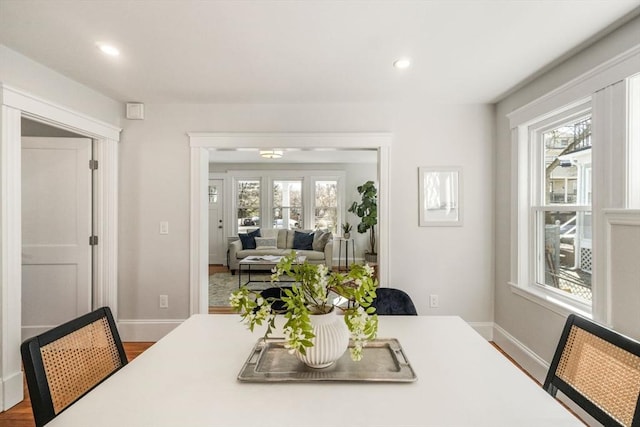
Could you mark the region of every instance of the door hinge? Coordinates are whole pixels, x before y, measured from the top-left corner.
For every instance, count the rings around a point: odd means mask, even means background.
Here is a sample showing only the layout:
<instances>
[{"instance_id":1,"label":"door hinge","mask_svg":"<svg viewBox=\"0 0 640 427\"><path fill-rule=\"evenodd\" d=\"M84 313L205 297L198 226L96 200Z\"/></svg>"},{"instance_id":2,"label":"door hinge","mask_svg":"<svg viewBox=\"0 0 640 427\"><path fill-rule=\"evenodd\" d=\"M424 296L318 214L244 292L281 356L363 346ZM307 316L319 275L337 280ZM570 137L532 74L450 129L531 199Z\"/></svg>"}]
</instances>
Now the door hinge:
<instances>
[{"instance_id":1,"label":"door hinge","mask_svg":"<svg viewBox=\"0 0 640 427\"><path fill-rule=\"evenodd\" d=\"M98 160L89 160L89 166L90 170L97 170L98 168Z\"/></svg>"},{"instance_id":2,"label":"door hinge","mask_svg":"<svg viewBox=\"0 0 640 427\"><path fill-rule=\"evenodd\" d=\"M97 236L94 235L89 237L89 242L90 246L93 246L98 245L98 236Z\"/></svg>"}]
</instances>

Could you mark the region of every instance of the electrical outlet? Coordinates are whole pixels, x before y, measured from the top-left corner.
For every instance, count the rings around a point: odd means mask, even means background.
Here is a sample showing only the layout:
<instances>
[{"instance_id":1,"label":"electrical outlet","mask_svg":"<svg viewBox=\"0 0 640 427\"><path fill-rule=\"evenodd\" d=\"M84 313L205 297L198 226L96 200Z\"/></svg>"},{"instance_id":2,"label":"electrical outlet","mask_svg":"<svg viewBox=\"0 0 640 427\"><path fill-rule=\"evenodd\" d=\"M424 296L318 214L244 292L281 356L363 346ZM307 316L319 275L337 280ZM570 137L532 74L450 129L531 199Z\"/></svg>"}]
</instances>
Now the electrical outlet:
<instances>
[{"instance_id":1,"label":"electrical outlet","mask_svg":"<svg viewBox=\"0 0 640 427\"><path fill-rule=\"evenodd\" d=\"M168 297L168 295L160 295L159 298L159 307L162 308L168 308L169 304Z\"/></svg>"},{"instance_id":2,"label":"electrical outlet","mask_svg":"<svg viewBox=\"0 0 640 427\"><path fill-rule=\"evenodd\" d=\"M439 306L439 299L438 295L434 294L433 293L430 297L429 301L431 309L432 308L438 308Z\"/></svg>"},{"instance_id":3,"label":"electrical outlet","mask_svg":"<svg viewBox=\"0 0 640 427\"><path fill-rule=\"evenodd\" d=\"M159 233L163 235L165 235L169 234L169 225L168 221L161 221L160 224L159 229Z\"/></svg>"}]
</instances>

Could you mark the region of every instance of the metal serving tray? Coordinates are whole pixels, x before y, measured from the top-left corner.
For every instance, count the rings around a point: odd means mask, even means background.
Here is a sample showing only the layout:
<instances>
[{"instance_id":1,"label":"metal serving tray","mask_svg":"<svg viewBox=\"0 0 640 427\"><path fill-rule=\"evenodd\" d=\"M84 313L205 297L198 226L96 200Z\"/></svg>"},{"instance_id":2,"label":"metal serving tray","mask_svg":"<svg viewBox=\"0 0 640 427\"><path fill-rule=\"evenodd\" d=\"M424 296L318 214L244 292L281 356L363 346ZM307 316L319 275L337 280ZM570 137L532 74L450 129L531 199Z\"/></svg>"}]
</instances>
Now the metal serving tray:
<instances>
[{"instance_id":1,"label":"metal serving tray","mask_svg":"<svg viewBox=\"0 0 640 427\"><path fill-rule=\"evenodd\" d=\"M320 369L310 368L300 361L284 347L285 341L281 338L271 338L266 340L262 339L258 340L249 357L238 375L238 380L244 382L304 382L327 381L372 382L411 382L416 381L417 377L397 339L378 339L368 342L363 351L363 357L361 361L357 362L352 361L349 350L332 366Z\"/></svg>"}]
</instances>

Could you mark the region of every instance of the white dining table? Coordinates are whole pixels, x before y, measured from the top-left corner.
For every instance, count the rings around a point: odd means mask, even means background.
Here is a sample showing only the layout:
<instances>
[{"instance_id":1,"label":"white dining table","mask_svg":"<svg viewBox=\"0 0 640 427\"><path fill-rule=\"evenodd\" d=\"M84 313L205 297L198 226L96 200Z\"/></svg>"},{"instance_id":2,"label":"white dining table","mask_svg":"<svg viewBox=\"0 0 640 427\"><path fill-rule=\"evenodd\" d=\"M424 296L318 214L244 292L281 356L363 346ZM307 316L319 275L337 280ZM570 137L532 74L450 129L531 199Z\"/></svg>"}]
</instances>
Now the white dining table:
<instances>
[{"instance_id":1,"label":"white dining table","mask_svg":"<svg viewBox=\"0 0 640 427\"><path fill-rule=\"evenodd\" d=\"M397 338L418 378L415 382L401 383L366 382L312 382L250 383L238 381L237 376L263 331L249 332L236 315L194 315L49 423L50 427L199 426L293 427L318 426L405 426L472 427L578 426L582 423L502 355L460 318L453 316L380 316L378 337Z\"/></svg>"}]
</instances>

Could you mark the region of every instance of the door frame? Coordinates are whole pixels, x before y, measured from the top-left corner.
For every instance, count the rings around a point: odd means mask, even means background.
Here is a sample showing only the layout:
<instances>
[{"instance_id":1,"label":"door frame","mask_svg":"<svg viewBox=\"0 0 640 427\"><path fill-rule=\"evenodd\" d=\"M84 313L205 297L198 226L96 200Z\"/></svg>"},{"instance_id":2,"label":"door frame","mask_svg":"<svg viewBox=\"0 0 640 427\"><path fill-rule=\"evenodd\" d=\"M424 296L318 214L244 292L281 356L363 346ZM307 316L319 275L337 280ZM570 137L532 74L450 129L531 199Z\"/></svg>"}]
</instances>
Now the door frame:
<instances>
[{"instance_id":1,"label":"door frame","mask_svg":"<svg viewBox=\"0 0 640 427\"><path fill-rule=\"evenodd\" d=\"M0 194L1 198L0 213L0 326L1 330L0 363L0 410L4 410L23 400L23 378L20 353L21 333L21 117L26 118L94 139L94 158L100 162L100 168L94 172L94 234L100 236L100 244L94 248L93 276L94 280L93 297L94 306L110 305L117 318L117 257L118 145L121 129L15 88L0 83Z\"/></svg>"},{"instance_id":2,"label":"door frame","mask_svg":"<svg viewBox=\"0 0 640 427\"><path fill-rule=\"evenodd\" d=\"M208 313L208 200L207 195L208 187L210 150L221 149L254 148L271 149L275 146L281 148L298 148L311 149L319 147L341 149L375 149L378 153L378 229L379 281L382 286L388 284L389 270L389 229L390 225L389 206L389 160L393 134L384 132L360 132L338 133L326 132L304 133L293 132L287 133L228 133L206 132L188 132L191 155L190 206L190 314Z\"/></svg>"}]
</instances>

